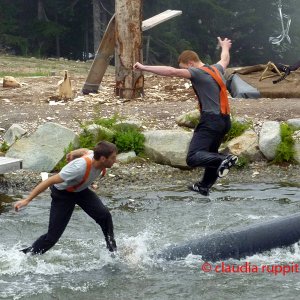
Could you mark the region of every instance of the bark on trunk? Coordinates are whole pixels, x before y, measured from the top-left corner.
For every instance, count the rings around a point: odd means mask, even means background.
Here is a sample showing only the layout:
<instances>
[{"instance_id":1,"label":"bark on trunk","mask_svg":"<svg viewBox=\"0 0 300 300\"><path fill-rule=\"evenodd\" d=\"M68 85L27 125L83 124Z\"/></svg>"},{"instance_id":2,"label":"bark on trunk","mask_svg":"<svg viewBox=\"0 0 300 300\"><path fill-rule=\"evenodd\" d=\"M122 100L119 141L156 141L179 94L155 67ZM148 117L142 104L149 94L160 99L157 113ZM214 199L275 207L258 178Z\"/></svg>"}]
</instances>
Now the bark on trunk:
<instances>
[{"instance_id":1,"label":"bark on trunk","mask_svg":"<svg viewBox=\"0 0 300 300\"><path fill-rule=\"evenodd\" d=\"M144 77L141 71L133 71L133 66L135 62L142 61L142 0L116 0L116 25L115 29L116 45L115 61L116 65L116 95L121 98L132 99L143 95Z\"/></svg>"},{"instance_id":2,"label":"bark on trunk","mask_svg":"<svg viewBox=\"0 0 300 300\"><path fill-rule=\"evenodd\" d=\"M93 39L94 49L94 53L96 53L98 48L99 42L101 39L101 16L101 10L100 1L98 0L93 0Z\"/></svg>"}]
</instances>

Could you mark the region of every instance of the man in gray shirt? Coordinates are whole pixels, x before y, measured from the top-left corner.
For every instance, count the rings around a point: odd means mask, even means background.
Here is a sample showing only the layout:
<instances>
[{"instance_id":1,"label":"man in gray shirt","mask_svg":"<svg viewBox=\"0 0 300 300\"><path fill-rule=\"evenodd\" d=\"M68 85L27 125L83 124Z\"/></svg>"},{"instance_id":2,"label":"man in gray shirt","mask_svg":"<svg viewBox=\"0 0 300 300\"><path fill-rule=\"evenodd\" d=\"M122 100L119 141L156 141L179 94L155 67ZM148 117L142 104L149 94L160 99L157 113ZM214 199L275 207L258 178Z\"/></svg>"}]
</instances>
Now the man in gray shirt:
<instances>
[{"instance_id":1,"label":"man in gray shirt","mask_svg":"<svg viewBox=\"0 0 300 300\"><path fill-rule=\"evenodd\" d=\"M86 149L78 149L70 152L67 156L68 164L57 174L50 177L36 186L31 192L28 197L15 203L14 207L16 211L23 207L27 206L36 196L50 187L52 200L51 205L48 232L40 237L29 247L22 250L25 253L30 252L33 254L43 254L56 244L63 233L70 219L76 204L80 206L85 212L99 224L103 232L106 242L107 247L111 252L116 251L116 243L114 237L112 217L110 213L96 194L88 188L98 176L104 176L107 168L111 168L116 161L117 149L115 145L106 141L102 141L96 145L93 151Z\"/></svg>"},{"instance_id":2,"label":"man in gray shirt","mask_svg":"<svg viewBox=\"0 0 300 300\"><path fill-rule=\"evenodd\" d=\"M205 167L205 171L202 179L188 188L205 196L209 196L209 190L216 181L218 177L222 177L226 175L231 167L237 163L238 159L235 155L225 155L217 152L225 135L229 130L231 125L230 118L230 112L226 88L222 75L229 63L230 59L229 51L231 47L231 40L218 38L219 45L222 48L220 61L216 64L211 66L205 65L194 51L187 50L182 52L178 59L180 69L166 66L152 66L144 65L138 62L134 65L134 69L145 71L164 76L171 76L190 79L195 92L197 96L201 114L200 121L194 131L193 137L190 144L187 156L187 164L191 167Z\"/></svg>"}]
</instances>

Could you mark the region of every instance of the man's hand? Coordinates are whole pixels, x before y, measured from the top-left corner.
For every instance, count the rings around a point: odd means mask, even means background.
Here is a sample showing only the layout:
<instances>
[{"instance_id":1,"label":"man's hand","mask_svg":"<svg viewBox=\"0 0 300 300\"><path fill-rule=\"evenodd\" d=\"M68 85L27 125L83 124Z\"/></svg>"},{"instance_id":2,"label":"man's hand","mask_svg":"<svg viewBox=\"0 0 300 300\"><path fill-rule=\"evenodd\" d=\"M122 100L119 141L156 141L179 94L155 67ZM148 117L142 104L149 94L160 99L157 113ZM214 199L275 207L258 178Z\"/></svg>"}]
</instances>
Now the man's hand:
<instances>
[{"instance_id":1,"label":"man's hand","mask_svg":"<svg viewBox=\"0 0 300 300\"><path fill-rule=\"evenodd\" d=\"M70 152L66 155L66 159L68 163L69 162L77 158L79 158L83 156L88 154L90 150L86 148L79 148L81 149L77 149Z\"/></svg>"},{"instance_id":2,"label":"man's hand","mask_svg":"<svg viewBox=\"0 0 300 300\"><path fill-rule=\"evenodd\" d=\"M230 60L230 55L229 51L232 45L231 39L225 38L223 40L219 37L217 38L218 42L221 48L222 48L220 57L220 61L217 63L220 64L223 68L223 70L225 70L229 64Z\"/></svg>"},{"instance_id":3,"label":"man's hand","mask_svg":"<svg viewBox=\"0 0 300 300\"><path fill-rule=\"evenodd\" d=\"M226 38L223 39L223 40L219 37L217 37L218 41L219 44L221 48L225 48L230 49L232 45L232 41L230 39Z\"/></svg>"},{"instance_id":4,"label":"man's hand","mask_svg":"<svg viewBox=\"0 0 300 300\"><path fill-rule=\"evenodd\" d=\"M144 66L144 65L138 62L137 61L133 67L134 70L143 70Z\"/></svg>"},{"instance_id":5,"label":"man's hand","mask_svg":"<svg viewBox=\"0 0 300 300\"><path fill-rule=\"evenodd\" d=\"M28 205L30 201L30 199L26 198L27 199L20 200L15 203L14 206L15 211L18 211L21 210L19 209Z\"/></svg>"}]
</instances>

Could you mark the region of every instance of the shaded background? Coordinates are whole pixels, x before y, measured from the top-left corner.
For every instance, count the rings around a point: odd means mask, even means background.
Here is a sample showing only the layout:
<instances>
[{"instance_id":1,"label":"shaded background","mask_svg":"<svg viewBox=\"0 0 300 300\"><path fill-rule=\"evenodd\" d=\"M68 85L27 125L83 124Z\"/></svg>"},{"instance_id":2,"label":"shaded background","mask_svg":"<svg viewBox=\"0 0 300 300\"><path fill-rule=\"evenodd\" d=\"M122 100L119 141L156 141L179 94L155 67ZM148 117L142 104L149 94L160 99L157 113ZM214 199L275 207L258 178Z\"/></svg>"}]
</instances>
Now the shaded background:
<instances>
[{"instance_id":1,"label":"shaded background","mask_svg":"<svg viewBox=\"0 0 300 300\"><path fill-rule=\"evenodd\" d=\"M144 33L144 47L149 41L149 50L144 54L145 62L151 64L166 64L176 66L178 54L185 49L190 49L198 52L202 60L208 63L213 62L219 58L219 51L217 47L217 36L232 38L233 42L231 66L239 66L252 65L271 61L291 64L300 59L300 20L298 16L300 12L299 0L282 0L282 12L291 17L291 27L289 33L291 44L285 39L278 45L272 45L269 41L269 37L281 34L281 22L279 18L278 7L279 1L269 0L262 1L256 0L143 0L143 14L146 19L167 9L182 10L182 15L149 30ZM0 52L25 56L48 57L61 57L84 60L93 55L109 20L114 11L115 1L111 0L28 0L0 0ZM99 23L98 29L99 33L95 34L94 19ZM100 10L95 17L95 6Z\"/></svg>"}]
</instances>

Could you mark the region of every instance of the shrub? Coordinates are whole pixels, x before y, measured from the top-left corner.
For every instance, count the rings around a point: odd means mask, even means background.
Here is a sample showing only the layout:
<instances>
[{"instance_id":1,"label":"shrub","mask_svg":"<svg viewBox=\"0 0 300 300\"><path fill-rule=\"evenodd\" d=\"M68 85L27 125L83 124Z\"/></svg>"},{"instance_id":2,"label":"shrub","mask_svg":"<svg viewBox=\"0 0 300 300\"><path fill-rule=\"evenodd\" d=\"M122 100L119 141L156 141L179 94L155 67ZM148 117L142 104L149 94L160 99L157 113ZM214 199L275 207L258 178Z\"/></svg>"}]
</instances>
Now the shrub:
<instances>
[{"instance_id":1,"label":"shrub","mask_svg":"<svg viewBox=\"0 0 300 300\"><path fill-rule=\"evenodd\" d=\"M86 148L90 149L94 147L95 145L95 138L94 134L90 132L85 128L83 128L83 130L81 134L79 136L79 148Z\"/></svg>"},{"instance_id":2,"label":"shrub","mask_svg":"<svg viewBox=\"0 0 300 300\"><path fill-rule=\"evenodd\" d=\"M295 153L294 146L295 142L293 138L294 129L291 127L286 123L282 123L280 126L281 136L281 142L278 146L276 150L275 158L274 158L273 162L277 163L288 162L294 162L294 157Z\"/></svg>"},{"instance_id":3,"label":"shrub","mask_svg":"<svg viewBox=\"0 0 300 300\"><path fill-rule=\"evenodd\" d=\"M111 128L115 125L117 121L121 119L121 118L118 114L114 114L111 118L99 118L94 120L93 123L107 128Z\"/></svg>"},{"instance_id":4,"label":"shrub","mask_svg":"<svg viewBox=\"0 0 300 300\"><path fill-rule=\"evenodd\" d=\"M9 147L9 145L4 141L1 145L0 150L1 152L6 153L8 151Z\"/></svg>"},{"instance_id":5,"label":"shrub","mask_svg":"<svg viewBox=\"0 0 300 300\"><path fill-rule=\"evenodd\" d=\"M115 141L114 141L119 151L122 152L131 151L131 150L135 151L137 155L143 152L144 148L144 144L145 138L144 136L136 126L131 124L122 124L122 123L115 126L114 125L115 135Z\"/></svg>"},{"instance_id":6,"label":"shrub","mask_svg":"<svg viewBox=\"0 0 300 300\"><path fill-rule=\"evenodd\" d=\"M248 167L250 162L248 158L244 156L239 156L239 159L236 165L236 167L240 169Z\"/></svg>"},{"instance_id":7,"label":"shrub","mask_svg":"<svg viewBox=\"0 0 300 300\"><path fill-rule=\"evenodd\" d=\"M231 123L231 128L227 134L225 136L223 142L225 142L225 143L236 137L240 136L242 134L248 129L251 127L251 123L249 122L243 123L236 121L233 117Z\"/></svg>"}]
</instances>

